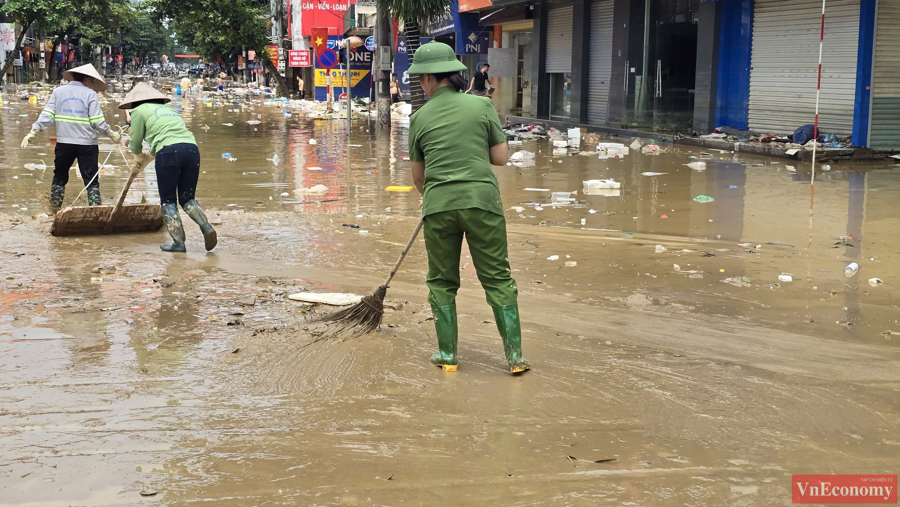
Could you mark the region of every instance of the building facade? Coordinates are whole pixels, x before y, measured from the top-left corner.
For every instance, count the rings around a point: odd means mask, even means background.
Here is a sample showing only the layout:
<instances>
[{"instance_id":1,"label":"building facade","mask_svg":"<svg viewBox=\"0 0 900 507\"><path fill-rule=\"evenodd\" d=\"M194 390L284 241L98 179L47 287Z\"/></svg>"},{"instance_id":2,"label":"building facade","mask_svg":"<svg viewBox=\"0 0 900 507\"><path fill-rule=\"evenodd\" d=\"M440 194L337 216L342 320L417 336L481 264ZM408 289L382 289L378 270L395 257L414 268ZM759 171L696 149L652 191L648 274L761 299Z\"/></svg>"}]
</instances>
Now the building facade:
<instances>
[{"instance_id":1,"label":"building facade","mask_svg":"<svg viewBox=\"0 0 900 507\"><path fill-rule=\"evenodd\" d=\"M458 7L479 15L479 25L495 28L488 60L501 84L493 98L501 114L615 128L705 134L720 126L784 135L814 121L823 2L818 0L498 0L469 0ZM882 149L900 149L900 0L825 0L824 37L819 114L820 132L852 137L853 145Z\"/></svg>"}]
</instances>

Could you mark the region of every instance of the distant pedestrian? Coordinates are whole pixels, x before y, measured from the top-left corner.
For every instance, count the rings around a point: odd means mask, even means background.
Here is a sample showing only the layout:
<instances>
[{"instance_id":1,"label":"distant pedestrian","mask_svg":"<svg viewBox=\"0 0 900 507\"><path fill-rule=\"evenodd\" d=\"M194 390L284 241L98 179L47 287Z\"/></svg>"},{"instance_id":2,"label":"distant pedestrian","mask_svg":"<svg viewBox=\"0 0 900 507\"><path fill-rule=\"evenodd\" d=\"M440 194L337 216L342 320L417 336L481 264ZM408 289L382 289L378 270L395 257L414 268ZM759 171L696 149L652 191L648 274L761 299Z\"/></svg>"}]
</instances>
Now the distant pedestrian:
<instances>
[{"instance_id":1,"label":"distant pedestrian","mask_svg":"<svg viewBox=\"0 0 900 507\"><path fill-rule=\"evenodd\" d=\"M408 74L417 75L423 90L431 99L411 116L409 131L409 156L414 184L423 196L424 235L429 267L426 283L429 289L428 301L432 308L439 349L431 358L431 362L447 371L455 371L458 363L456 356L458 333L455 299L460 285L459 265L463 238L467 242L475 270L491 307L502 339L510 372L517 373L531 368L521 353L521 334L516 281L512 278L508 256L506 226L498 183L491 165L505 166L508 159L506 137L497 114L490 101L459 92L467 85L459 72L466 69L449 45L430 41L418 48Z\"/></svg>"},{"instance_id":2,"label":"distant pedestrian","mask_svg":"<svg viewBox=\"0 0 900 507\"><path fill-rule=\"evenodd\" d=\"M392 77L390 87L391 99L392 103L402 102L402 98L399 85L399 82L396 74L392 74Z\"/></svg>"},{"instance_id":3,"label":"distant pedestrian","mask_svg":"<svg viewBox=\"0 0 900 507\"><path fill-rule=\"evenodd\" d=\"M471 80L467 92L471 91L474 95L481 96L486 96L488 93L488 87L493 88L493 86L489 78L488 73L490 66L489 64L485 63L482 67L480 71L476 72L475 76Z\"/></svg>"},{"instance_id":4,"label":"distant pedestrian","mask_svg":"<svg viewBox=\"0 0 900 507\"><path fill-rule=\"evenodd\" d=\"M187 128L183 118L173 109L166 105L171 99L145 83L140 83L129 93L119 105L119 109L132 110L132 124L129 148L134 155L137 171L155 157L156 178L163 216L163 222L174 243L160 246L163 251L174 252L185 252L185 234L177 206L178 202L192 220L198 224L204 237L206 250L211 250L217 245L217 233L209 223L203 210L195 198L195 194L200 172L200 153L193 134ZM148 154L142 151L144 139L150 144L151 150Z\"/></svg>"},{"instance_id":5,"label":"distant pedestrian","mask_svg":"<svg viewBox=\"0 0 900 507\"><path fill-rule=\"evenodd\" d=\"M220 76L218 77L217 78L217 89L220 93L221 92L224 90L224 82L222 77Z\"/></svg>"},{"instance_id":6,"label":"distant pedestrian","mask_svg":"<svg viewBox=\"0 0 900 507\"><path fill-rule=\"evenodd\" d=\"M115 143L119 143L122 137L106 123L99 102L98 92L107 90L108 86L93 66L88 64L64 72L63 76L67 83L55 89L30 132L22 141L21 147L26 148L38 132L48 129L54 123L56 127L57 143L55 149L54 173L50 191L51 210L54 214L61 208L69 178L69 170L76 159L84 183L87 188L88 205L101 206L98 169L98 132L107 135Z\"/></svg>"},{"instance_id":7,"label":"distant pedestrian","mask_svg":"<svg viewBox=\"0 0 900 507\"><path fill-rule=\"evenodd\" d=\"M301 76L297 75L298 91L298 98L301 100L305 99L305 89L304 87L305 83Z\"/></svg>"},{"instance_id":8,"label":"distant pedestrian","mask_svg":"<svg viewBox=\"0 0 900 507\"><path fill-rule=\"evenodd\" d=\"M197 95L198 100L202 100L205 84L205 80L201 77L199 77L196 81Z\"/></svg>"},{"instance_id":9,"label":"distant pedestrian","mask_svg":"<svg viewBox=\"0 0 900 507\"><path fill-rule=\"evenodd\" d=\"M191 81L189 77L186 76L181 79L181 85L180 83L182 93L182 97L186 98L191 95Z\"/></svg>"}]
</instances>

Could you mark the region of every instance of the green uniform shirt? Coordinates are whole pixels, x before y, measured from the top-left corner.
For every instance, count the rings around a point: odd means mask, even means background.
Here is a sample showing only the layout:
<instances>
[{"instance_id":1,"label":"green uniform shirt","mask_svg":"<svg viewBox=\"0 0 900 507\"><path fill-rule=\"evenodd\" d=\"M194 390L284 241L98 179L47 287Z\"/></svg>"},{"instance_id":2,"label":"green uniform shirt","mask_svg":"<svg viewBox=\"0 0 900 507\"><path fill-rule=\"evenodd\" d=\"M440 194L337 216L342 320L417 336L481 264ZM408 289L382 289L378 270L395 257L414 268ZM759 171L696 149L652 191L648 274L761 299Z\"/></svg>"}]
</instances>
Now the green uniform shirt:
<instances>
[{"instance_id":1,"label":"green uniform shirt","mask_svg":"<svg viewBox=\"0 0 900 507\"><path fill-rule=\"evenodd\" d=\"M142 152L142 143L145 139L151 146L151 152L155 155L161 148L174 144L183 143L196 144L194 136L188 129L182 117L173 109L166 105L151 103L143 103L131 111L131 140L129 146L131 152L136 154Z\"/></svg>"},{"instance_id":2,"label":"green uniform shirt","mask_svg":"<svg viewBox=\"0 0 900 507\"><path fill-rule=\"evenodd\" d=\"M498 184L490 162L489 148L506 141L506 137L490 99L461 93L450 87L438 88L426 104L411 117L409 132L409 151L410 161L425 162L425 174L423 216L450 210L477 208L503 216L503 209Z\"/></svg>"}]
</instances>

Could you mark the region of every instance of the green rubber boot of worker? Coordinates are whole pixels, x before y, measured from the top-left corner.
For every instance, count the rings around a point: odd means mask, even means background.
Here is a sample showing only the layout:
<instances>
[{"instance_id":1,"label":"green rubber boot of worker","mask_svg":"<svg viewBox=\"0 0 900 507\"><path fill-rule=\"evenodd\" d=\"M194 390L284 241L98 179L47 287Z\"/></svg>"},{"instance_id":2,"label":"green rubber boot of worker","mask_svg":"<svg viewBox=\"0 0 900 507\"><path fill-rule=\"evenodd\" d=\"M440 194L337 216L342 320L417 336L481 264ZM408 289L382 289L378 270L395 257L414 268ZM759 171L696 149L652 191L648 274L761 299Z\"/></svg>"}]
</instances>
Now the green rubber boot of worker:
<instances>
[{"instance_id":1,"label":"green rubber boot of worker","mask_svg":"<svg viewBox=\"0 0 900 507\"><path fill-rule=\"evenodd\" d=\"M217 244L217 234L213 227L209 224L208 220L203 210L196 199L192 199L181 206L193 221L199 225L205 240L205 246L207 251L211 251Z\"/></svg>"},{"instance_id":2,"label":"green rubber boot of worker","mask_svg":"<svg viewBox=\"0 0 900 507\"><path fill-rule=\"evenodd\" d=\"M51 214L55 214L61 209L65 194L65 186L61 185L51 184L50 195Z\"/></svg>"},{"instance_id":3,"label":"green rubber boot of worker","mask_svg":"<svg viewBox=\"0 0 900 507\"><path fill-rule=\"evenodd\" d=\"M439 352L432 355L431 359L431 363L442 368L445 371L456 371L458 366L457 356L458 328L456 309L455 304L444 306L432 306L436 332L438 340Z\"/></svg>"},{"instance_id":4,"label":"green rubber boot of worker","mask_svg":"<svg viewBox=\"0 0 900 507\"><path fill-rule=\"evenodd\" d=\"M163 218L163 224L173 239L173 243L160 245L161 250L169 252L186 252L185 243L185 234L182 222L180 218L177 205L174 203L161 205Z\"/></svg>"},{"instance_id":5,"label":"green rubber boot of worker","mask_svg":"<svg viewBox=\"0 0 900 507\"><path fill-rule=\"evenodd\" d=\"M519 373L530 369L528 362L523 358L521 348L521 330L518 307L517 304L498 306L493 308L494 314L498 329L503 341L504 349L511 373Z\"/></svg>"},{"instance_id":6,"label":"green rubber boot of worker","mask_svg":"<svg viewBox=\"0 0 900 507\"><path fill-rule=\"evenodd\" d=\"M88 187L87 191L88 205L91 206L101 206L101 196L99 187L94 187Z\"/></svg>"}]
</instances>

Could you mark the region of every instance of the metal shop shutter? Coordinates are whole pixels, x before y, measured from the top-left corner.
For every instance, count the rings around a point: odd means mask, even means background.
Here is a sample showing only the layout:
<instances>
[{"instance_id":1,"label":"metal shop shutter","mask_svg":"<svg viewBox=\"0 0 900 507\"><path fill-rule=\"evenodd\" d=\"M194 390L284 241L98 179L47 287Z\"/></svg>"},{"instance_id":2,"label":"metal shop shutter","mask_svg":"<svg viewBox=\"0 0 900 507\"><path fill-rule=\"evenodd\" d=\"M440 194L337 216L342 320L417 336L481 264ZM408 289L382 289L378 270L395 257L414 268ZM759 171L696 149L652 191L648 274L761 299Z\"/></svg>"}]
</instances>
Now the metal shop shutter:
<instances>
[{"instance_id":1,"label":"metal shop shutter","mask_svg":"<svg viewBox=\"0 0 900 507\"><path fill-rule=\"evenodd\" d=\"M588 122L598 124L607 124L608 100L610 86L613 31L613 0L593 0L591 7L590 32L590 46L588 74L589 81L588 88Z\"/></svg>"},{"instance_id":2,"label":"metal shop shutter","mask_svg":"<svg viewBox=\"0 0 900 507\"><path fill-rule=\"evenodd\" d=\"M571 6L549 10L546 34L546 63L545 68L547 73L564 73L571 72L572 53L573 17L574 8Z\"/></svg>"},{"instance_id":3,"label":"metal shop shutter","mask_svg":"<svg viewBox=\"0 0 900 507\"><path fill-rule=\"evenodd\" d=\"M869 135L869 147L885 149L900 149L900 3L896 0L880 0L878 4L874 56L873 86Z\"/></svg>"},{"instance_id":4,"label":"metal shop shutter","mask_svg":"<svg viewBox=\"0 0 900 507\"><path fill-rule=\"evenodd\" d=\"M753 24L749 110L749 126L751 130L781 134L792 133L798 126L814 123L822 0L756 0ZM826 11L819 121L820 132L848 135L852 132L855 96L858 40L860 16L860 0L828 0Z\"/></svg>"}]
</instances>

